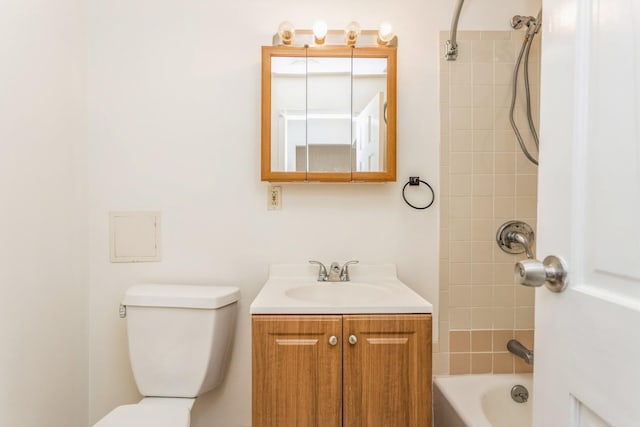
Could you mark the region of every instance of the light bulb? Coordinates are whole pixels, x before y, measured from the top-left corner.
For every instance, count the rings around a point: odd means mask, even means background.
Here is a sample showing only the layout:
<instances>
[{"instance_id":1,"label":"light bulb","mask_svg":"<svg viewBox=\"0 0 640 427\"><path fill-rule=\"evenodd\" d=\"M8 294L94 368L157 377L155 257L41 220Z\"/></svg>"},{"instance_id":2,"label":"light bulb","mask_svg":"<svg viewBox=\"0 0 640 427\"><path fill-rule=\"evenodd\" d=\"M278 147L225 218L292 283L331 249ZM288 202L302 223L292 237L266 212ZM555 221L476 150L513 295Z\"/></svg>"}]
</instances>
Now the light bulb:
<instances>
[{"instance_id":1,"label":"light bulb","mask_svg":"<svg viewBox=\"0 0 640 427\"><path fill-rule=\"evenodd\" d=\"M395 33L393 31L392 25L384 21L379 27L378 36L378 43L385 45L389 44L393 39L395 37Z\"/></svg>"},{"instance_id":2,"label":"light bulb","mask_svg":"<svg viewBox=\"0 0 640 427\"><path fill-rule=\"evenodd\" d=\"M361 32L361 28L359 23L355 21L351 21L345 29L345 34L346 44L349 46L355 46L357 39Z\"/></svg>"},{"instance_id":3,"label":"light bulb","mask_svg":"<svg viewBox=\"0 0 640 427\"><path fill-rule=\"evenodd\" d=\"M324 44L328 29L326 22L323 20L317 20L313 25L314 40L316 44L320 45Z\"/></svg>"},{"instance_id":4,"label":"light bulb","mask_svg":"<svg viewBox=\"0 0 640 427\"><path fill-rule=\"evenodd\" d=\"M293 25L288 21L284 21L279 25L278 30L278 34L283 44L288 45L292 44L295 34L295 29Z\"/></svg>"}]
</instances>

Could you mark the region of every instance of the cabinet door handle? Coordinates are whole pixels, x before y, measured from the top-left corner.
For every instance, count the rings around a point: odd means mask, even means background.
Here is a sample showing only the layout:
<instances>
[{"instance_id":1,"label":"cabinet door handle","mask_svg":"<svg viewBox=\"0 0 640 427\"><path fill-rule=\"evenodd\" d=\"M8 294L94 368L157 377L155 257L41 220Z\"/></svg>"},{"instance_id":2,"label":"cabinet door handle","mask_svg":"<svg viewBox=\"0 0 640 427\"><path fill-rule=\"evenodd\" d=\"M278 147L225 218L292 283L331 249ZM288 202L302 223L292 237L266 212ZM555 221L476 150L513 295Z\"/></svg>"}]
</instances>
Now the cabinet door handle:
<instances>
[{"instance_id":1,"label":"cabinet door handle","mask_svg":"<svg viewBox=\"0 0 640 427\"><path fill-rule=\"evenodd\" d=\"M329 340L329 344L332 346L333 346L337 345L338 341L338 338L335 336L330 336Z\"/></svg>"},{"instance_id":2,"label":"cabinet door handle","mask_svg":"<svg viewBox=\"0 0 640 427\"><path fill-rule=\"evenodd\" d=\"M351 345L355 345L356 344L358 340L356 336L354 335L350 335L348 339L348 340Z\"/></svg>"}]
</instances>

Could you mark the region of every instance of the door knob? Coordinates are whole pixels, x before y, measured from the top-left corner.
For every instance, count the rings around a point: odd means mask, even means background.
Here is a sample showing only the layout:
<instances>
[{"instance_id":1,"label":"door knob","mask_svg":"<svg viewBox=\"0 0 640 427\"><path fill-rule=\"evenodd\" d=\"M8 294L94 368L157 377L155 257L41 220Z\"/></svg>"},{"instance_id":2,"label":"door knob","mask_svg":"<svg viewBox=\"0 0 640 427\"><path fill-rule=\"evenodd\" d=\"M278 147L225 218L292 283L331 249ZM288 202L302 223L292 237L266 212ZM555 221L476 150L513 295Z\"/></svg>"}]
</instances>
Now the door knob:
<instances>
[{"instance_id":1,"label":"door knob","mask_svg":"<svg viewBox=\"0 0 640 427\"><path fill-rule=\"evenodd\" d=\"M544 284L550 290L554 292L561 292L565 290L568 284L566 263L560 258L552 255L546 257L542 262L537 260L523 260L515 264L514 273L519 284L531 287L538 287Z\"/></svg>"},{"instance_id":2,"label":"door knob","mask_svg":"<svg viewBox=\"0 0 640 427\"><path fill-rule=\"evenodd\" d=\"M355 345L357 342L358 341L356 336L354 335L350 335L348 339L348 340L351 345Z\"/></svg>"},{"instance_id":3,"label":"door knob","mask_svg":"<svg viewBox=\"0 0 640 427\"><path fill-rule=\"evenodd\" d=\"M333 346L337 345L338 341L337 337L335 336L330 336L329 339L329 343L332 347Z\"/></svg>"}]
</instances>

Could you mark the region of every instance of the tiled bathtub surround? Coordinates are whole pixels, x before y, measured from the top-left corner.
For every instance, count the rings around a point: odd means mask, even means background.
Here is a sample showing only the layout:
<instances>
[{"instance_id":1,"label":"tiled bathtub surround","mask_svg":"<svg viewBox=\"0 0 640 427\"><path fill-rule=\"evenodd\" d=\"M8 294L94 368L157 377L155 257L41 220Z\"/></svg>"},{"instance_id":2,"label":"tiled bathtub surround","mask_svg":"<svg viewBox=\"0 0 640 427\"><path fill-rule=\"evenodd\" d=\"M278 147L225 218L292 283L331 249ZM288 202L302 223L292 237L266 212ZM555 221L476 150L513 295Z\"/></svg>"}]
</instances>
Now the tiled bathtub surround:
<instances>
[{"instance_id":1,"label":"tiled bathtub surround","mask_svg":"<svg viewBox=\"0 0 640 427\"><path fill-rule=\"evenodd\" d=\"M534 321L534 290L513 284L513 264L525 255L510 255L500 251L494 239L498 226L511 219L523 220L536 229L537 187L537 168L528 162L521 152L509 123L508 114L511 101L512 73L524 34L520 31L498 31L484 32L464 31L458 33L460 57L454 62L441 61L440 82L441 92L441 200L440 321L439 328L440 344L434 348L434 369L435 373L508 372L527 370L506 349L506 337L521 337L529 348L532 344ZM539 39L535 40L530 58L530 75L534 121L538 124L539 98ZM524 97L520 97L516 109L516 120L532 152L537 158L526 123ZM448 38L448 32L442 32L440 38L441 46ZM521 95L525 92L522 82L518 90Z\"/></svg>"}]
</instances>

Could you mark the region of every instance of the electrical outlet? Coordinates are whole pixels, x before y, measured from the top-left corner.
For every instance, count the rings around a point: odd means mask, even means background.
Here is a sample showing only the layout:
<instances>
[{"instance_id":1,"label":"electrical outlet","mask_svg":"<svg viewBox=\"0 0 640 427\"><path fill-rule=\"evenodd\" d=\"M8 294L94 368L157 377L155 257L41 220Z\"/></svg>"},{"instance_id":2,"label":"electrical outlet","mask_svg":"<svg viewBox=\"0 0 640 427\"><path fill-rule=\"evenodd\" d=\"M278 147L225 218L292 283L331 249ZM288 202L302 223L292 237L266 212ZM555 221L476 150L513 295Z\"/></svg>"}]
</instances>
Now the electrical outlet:
<instances>
[{"instance_id":1,"label":"electrical outlet","mask_svg":"<svg viewBox=\"0 0 640 427\"><path fill-rule=\"evenodd\" d=\"M267 210L280 210L282 207L282 186L277 186L269 185L267 193L268 198L267 203Z\"/></svg>"}]
</instances>

